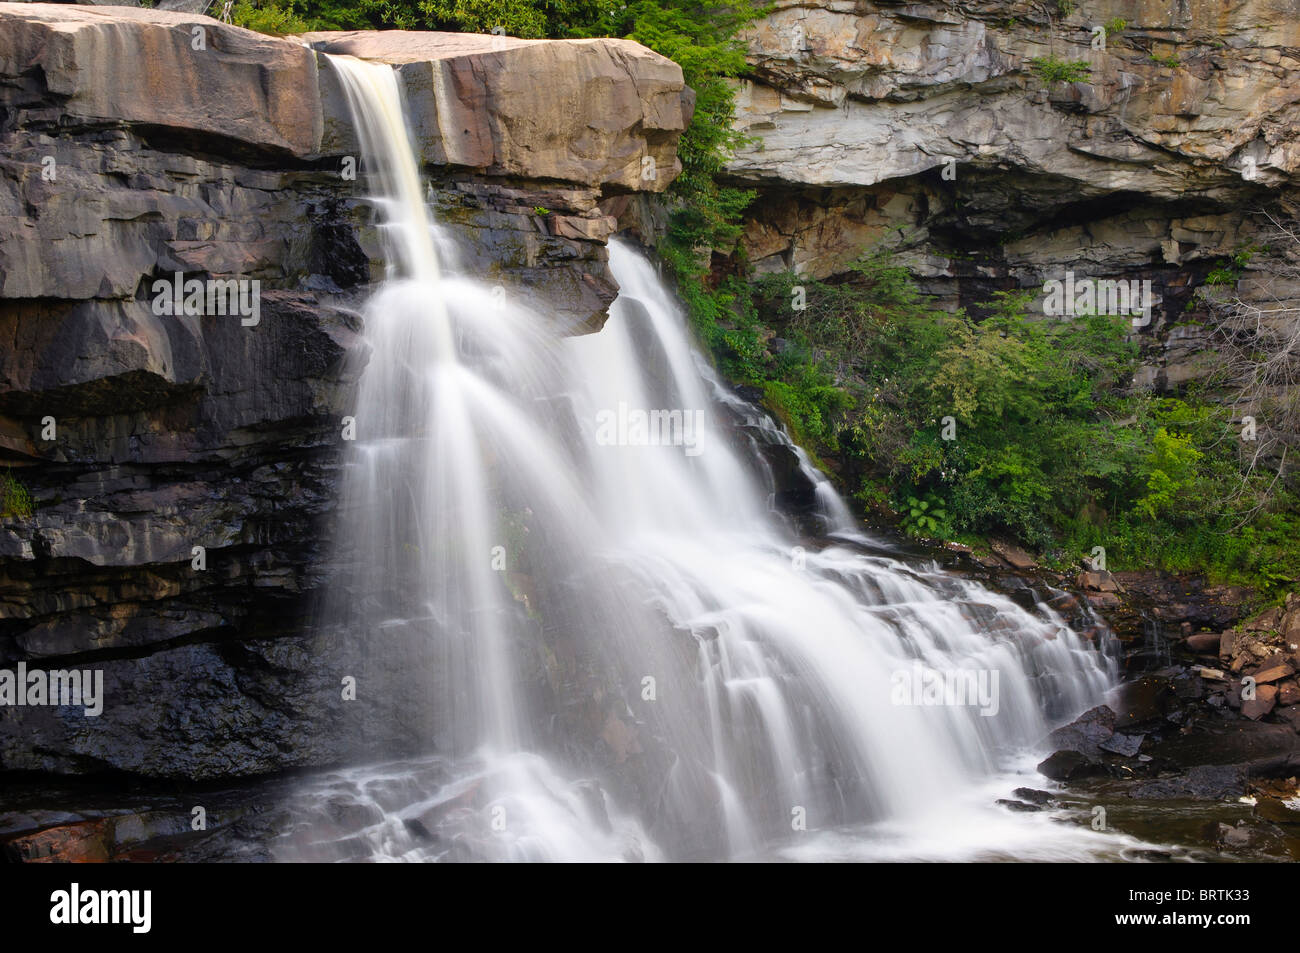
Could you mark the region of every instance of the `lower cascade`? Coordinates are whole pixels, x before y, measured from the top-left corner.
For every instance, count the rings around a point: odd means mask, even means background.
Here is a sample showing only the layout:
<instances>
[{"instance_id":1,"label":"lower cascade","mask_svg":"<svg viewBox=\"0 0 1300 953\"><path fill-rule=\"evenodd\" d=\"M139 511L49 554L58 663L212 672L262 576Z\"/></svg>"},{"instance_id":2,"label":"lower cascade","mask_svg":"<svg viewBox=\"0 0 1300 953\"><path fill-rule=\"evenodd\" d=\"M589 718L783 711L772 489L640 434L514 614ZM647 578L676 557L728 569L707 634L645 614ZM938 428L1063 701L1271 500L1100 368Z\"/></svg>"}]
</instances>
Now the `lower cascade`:
<instances>
[{"instance_id":1,"label":"lower cascade","mask_svg":"<svg viewBox=\"0 0 1300 953\"><path fill-rule=\"evenodd\" d=\"M398 76L389 66L334 56L376 190L391 275L364 308L369 360L361 379L337 537L347 568L322 607L323 618L378 657L398 638L422 647L410 666L429 675L427 706L412 729L430 755L337 771L301 790L299 823L277 848L283 859L469 860L980 859L1081 858L1122 849L1124 837L998 809L993 802L1036 759L1048 730L1100 701L1115 677L1111 662L1045 604L1029 610L979 585L902 555L856 530L840 496L770 419L726 388L692 344L680 311L648 260L621 241L610 245L610 261L621 291L599 333L565 337L520 297L455 271L454 244L431 222L406 126ZM813 521L795 521L775 508L772 449L794 461L817 503Z\"/></svg>"}]
</instances>

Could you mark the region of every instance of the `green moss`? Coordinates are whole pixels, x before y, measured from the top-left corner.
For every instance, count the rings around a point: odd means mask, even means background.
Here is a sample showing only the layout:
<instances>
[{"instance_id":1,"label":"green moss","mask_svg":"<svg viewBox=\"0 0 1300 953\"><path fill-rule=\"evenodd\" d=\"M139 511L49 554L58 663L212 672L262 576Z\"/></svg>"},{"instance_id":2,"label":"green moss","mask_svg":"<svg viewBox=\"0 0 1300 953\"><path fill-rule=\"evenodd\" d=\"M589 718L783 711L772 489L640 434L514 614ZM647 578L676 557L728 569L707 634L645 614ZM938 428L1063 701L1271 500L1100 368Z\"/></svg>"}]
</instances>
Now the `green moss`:
<instances>
[{"instance_id":1,"label":"green moss","mask_svg":"<svg viewBox=\"0 0 1300 953\"><path fill-rule=\"evenodd\" d=\"M0 476L0 518L8 518L27 519L31 518L34 512L34 500L30 492L18 479L14 477L10 469L6 469L5 473Z\"/></svg>"}]
</instances>

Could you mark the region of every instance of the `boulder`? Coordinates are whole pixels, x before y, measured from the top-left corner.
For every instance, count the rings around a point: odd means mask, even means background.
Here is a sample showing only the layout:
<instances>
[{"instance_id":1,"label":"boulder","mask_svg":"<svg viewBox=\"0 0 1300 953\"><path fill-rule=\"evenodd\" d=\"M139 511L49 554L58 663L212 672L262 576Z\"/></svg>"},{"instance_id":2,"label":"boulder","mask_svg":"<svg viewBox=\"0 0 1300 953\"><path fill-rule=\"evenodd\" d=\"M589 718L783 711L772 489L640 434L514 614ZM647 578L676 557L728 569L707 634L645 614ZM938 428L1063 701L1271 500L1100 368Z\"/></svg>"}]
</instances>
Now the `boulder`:
<instances>
[{"instance_id":1,"label":"boulder","mask_svg":"<svg viewBox=\"0 0 1300 953\"><path fill-rule=\"evenodd\" d=\"M1077 751L1069 750L1059 750L1037 765L1038 772L1053 780L1067 782L1105 773L1105 766Z\"/></svg>"},{"instance_id":2,"label":"boulder","mask_svg":"<svg viewBox=\"0 0 1300 953\"><path fill-rule=\"evenodd\" d=\"M1114 732L1116 721L1116 714L1109 706L1100 705L1086 711L1070 724L1054 730L1048 737L1050 745L1059 751L1064 750L1076 751L1092 758L1100 758L1101 752L1100 745L1111 738Z\"/></svg>"},{"instance_id":3,"label":"boulder","mask_svg":"<svg viewBox=\"0 0 1300 953\"><path fill-rule=\"evenodd\" d=\"M1036 568L1037 564L1036 560L1023 549L1010 542L999 540L994 540L989 544L994 553L1014 569L1025 571Z\"/></svg>"}]
</instances>

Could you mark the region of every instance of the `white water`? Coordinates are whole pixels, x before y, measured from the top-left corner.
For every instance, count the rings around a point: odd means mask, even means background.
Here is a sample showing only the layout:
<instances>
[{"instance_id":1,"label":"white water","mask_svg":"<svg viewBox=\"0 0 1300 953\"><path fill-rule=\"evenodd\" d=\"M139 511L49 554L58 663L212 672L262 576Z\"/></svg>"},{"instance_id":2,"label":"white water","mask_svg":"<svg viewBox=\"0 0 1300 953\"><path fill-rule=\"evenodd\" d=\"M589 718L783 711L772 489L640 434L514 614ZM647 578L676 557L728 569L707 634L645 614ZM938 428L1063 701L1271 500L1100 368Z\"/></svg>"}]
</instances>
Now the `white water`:
<instances>
[{"instance_id":1,"label":"white water","mask_svg":"<svg viewBox=\"0 0 1300 953\"><path fill-rule=\"evenodd\" d=\"M1099 702L1113 675L1101 655L1045 607L1031 613L972 582L884 555L889 549L858 534L842 500L776 426L723 387L690 344L681 315L648 261L620 242L610 246L611 269L622 290L601 333L577 338L555 337L545 317L469 278L439 274L440 237L426 210L395 72L387 66L334 57L359 130L390 257L390 278L365 308L365 337L372 350L357 399L357 445L345 480L346 599L330 611L375 653L394 632L417 632L437 678L426 735L438 756L333 775L312 795L336 808L340 799L361 818L349 830L305 822L284 856L392 859L624 859L1076 857L1118 849L1108 836L993 808L992 801L1052 726ZM829 537L802 538L772 509L770 480L757 444L783 443L815 482ZM998 712L987 717L975 706L897 704L892 678L916 665L937 672L996 673ZM606 445L598 421L620 409L698 411L704 423L696 447Z\"/></svg>"}]
</instances>

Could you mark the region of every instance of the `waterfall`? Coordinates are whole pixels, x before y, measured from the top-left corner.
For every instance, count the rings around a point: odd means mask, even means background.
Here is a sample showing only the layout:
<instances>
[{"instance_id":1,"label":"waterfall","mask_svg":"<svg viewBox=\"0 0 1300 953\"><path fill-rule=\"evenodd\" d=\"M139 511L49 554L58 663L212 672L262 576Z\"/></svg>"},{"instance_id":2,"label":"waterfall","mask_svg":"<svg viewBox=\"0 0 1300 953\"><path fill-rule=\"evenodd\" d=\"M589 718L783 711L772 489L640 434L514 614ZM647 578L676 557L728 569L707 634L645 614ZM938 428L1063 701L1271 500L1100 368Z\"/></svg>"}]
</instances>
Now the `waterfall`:
<instances>
[{"instance_id":1,"label":"waterfall","mask_svg":"<svg viewBox=\"0 0 1300 953\"><path fill-rule=\"evenodd\" d=\"M691 342L681 313L649 261L620 241L610 245L611 270L622 290L599 334L561 338L544 315L481 281L440 272L438 250L446 241L425 206L396 73L390 66L331 56L350 103L389 256L390 276L364 308L369 353L355 410L357 437L346 469L340 532L344 573L326 613L372 654L385 652L396 633L415 634L431 674L426 756L337 772L308 793L304 824L282 856L365 856L377 859L698 859L1085 855L1104 835L994 808L994 791L1035 755L1052 725L1098 703L1115 675L1104 657L1045 605L1029 611L971 581L892 555L888 546L859 534L842 499L773 421L725 388ZM761 444L777 444L794 455L818 502L824 531L808 536L776 511ZM342 796L362 818L347 835L311 817Z\"/></svg>"}]
</instances>

